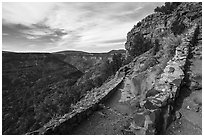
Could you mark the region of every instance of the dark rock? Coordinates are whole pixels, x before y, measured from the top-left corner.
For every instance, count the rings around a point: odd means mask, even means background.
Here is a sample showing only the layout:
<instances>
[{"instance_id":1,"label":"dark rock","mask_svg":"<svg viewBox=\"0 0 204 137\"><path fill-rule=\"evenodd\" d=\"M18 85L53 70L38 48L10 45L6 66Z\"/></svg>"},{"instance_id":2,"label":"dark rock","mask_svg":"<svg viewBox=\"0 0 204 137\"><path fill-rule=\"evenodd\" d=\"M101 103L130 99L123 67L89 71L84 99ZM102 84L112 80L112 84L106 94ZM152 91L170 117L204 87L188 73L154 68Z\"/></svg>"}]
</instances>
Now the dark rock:
<instances>
[{"instance_id":1,"label":"dark rock","mask_svg":"<svg viewBox=\"0 0 204 137\"><path fill-rule=\"evenodd\" d=\"M202 89L202 85L198 84L200 83L196 81L191 81L190 88L192 90L201 90Z\"/></svg>"},{"instance_id":2,"label":"dark rock","mask_svg":"<svg viewBox=\"0 0 204 137\"><path fill-rule=\"evenodd\" d=\"M173 73L175 70L175 68L171 67L170 67L168 72L171 73Z\"/></svg>"},{"instance_id":3,"label":"dark rock","mask_svg":"<svg viewBox=\"0 0 204 137\"><path fill-rule=\"evenodd\" d=\"M150 113L149 115L152 122L156 124L157 120L158 119L161 112L161 111L162 110L159 109L155 110L155 111Z\"/></svg>"},{"instance_id":4,"label":"dark rock","mask_svg":"<svg viewBox=\"0 0 204 137\"><path fill-rule=\"evenodd\" d=\"M159 108L159 107L155 105L151 102L148 100L147 100L144 105L145 108L149 110L154 110Z\"/></svg>"},{"instance_id":5,"label":"dark rock","mask_svg":"<svg viewBox=\"0 0 204 137\"><path fill-rule=\"evenodd\" d=\"M180 119L182 116L182 114L178 111L176 111L175 114L176 119Z\"/></svg>"},{"instance_id":6,"label":"dark rock","mask_svg":"<svg viewBox=\"0 0 204 137\"><path fill-rule=\"evenodd\" d=\"M179 87L181 83L182 79L176 79L172 81L171 84L176 85L174 86Z\"/></svg>"},{"instance_id":7,"label":"dark rock","mask_svg":"<svg viewBox=\"0 0 204 137\"><path fill-rule=\"evenodd\" d=\"M156 89L153 88L151 89L148 91L147 90L146 97L146 98L157 95L158 94L163 91L154 90Z\"/></svg>"}]
</instances>

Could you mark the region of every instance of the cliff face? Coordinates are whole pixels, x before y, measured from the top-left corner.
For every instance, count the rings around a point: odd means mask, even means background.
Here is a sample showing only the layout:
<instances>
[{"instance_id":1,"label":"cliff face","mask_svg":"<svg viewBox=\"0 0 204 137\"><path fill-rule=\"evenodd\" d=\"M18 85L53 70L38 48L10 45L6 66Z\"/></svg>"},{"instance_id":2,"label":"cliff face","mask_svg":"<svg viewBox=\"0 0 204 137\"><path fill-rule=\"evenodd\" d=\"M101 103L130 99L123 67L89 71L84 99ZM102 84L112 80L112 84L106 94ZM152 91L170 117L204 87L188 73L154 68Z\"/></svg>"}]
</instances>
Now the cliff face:
<instances>
[{"instance_id":1,"label":"cliff face","mask_svg":"<svg viewBox=\"0 0 204 137\"><path fill-rule=\"evenodd\" d=\"M153 47L155 43L155 39L160 39L165 36L171 34L173 29L171 29L175 23L178 24L183 23L185 27L185 28L189 28L193 24L197 23L198 25L202 27L202 8L201 3L182 3L170 14L165 14L160 12L149 15L138 23L138 24L134 26L130 32L128 32L127 36L127 40L125 44L125 47L127 51L127 56L132 56L133 53L135 48L137 48L138 54L136 51L136 56L141 54ZM146 42L150 41L149 44L137 43L140 42L136 40L140 37L137 35L141 35L142 36L144 40L142 41ZM179 25L176 29L180 29Z\"/></svg>"},{"instance_id":2,"label":"cliff face","mask_svg":"<svg viewBox=\"0 0 204 137\"><path fill-rule=\"evenodd\" d=\"M132 62L126 67L130 68L129 72L124 81L125 85L122 91L122 101L130 101L132 106L138 111L134 116L136 117L129 126L128 131L130 130L135 134L166 134L166 131L169 125L174 119L175 111L179 108L175 108L175 104L184 99L184 94L190 94L189 92L194 92L195 90L188 90L193 84L199 91L202 84L193 78L196 74L200 76L201 71L191 71L187 68L192 68L196 66L191 65L191 60L195 60L199 67L202 61L201 59L202 27L202 3L181 3L171 14L155 13L148 16L139 23L128 33L125 47L127 51L127 57L136 55ZM150 41L145 50L138 52L138 49L144 49L144 43L136 39L142 39L137 35L143 35L143 41ZM190 112L181 114L187 116L182 119L184 121L187 119L195 124L196 120L190 120L186 117L191 116L196 114ZM178 131L187 134L192 134L185 129L185 125ZM196 130L192 131L196 134L201 134L199 128L197 128L190 126ZM178 134L175 130L176 125L170 132ZM197 73L189 78L189 73L193 73ZM195 119L201 119L200 116L196 113L197 117ZM181 93L186 91L182 90L184 89L189 91L187 93ZM199 121L196 124L200 126ZM139 44L134 42L141 42ZM199 92L194 94L200 94ZM136 52L134 52L136 48Z\"/></svg>"},{"instance_id":3,"label":"cliff face","mask_svg":"<svg viewBox=\"0 0 204 137\"><path fill-rule=\"evenodd\" d=\"M183 86L187 62L188 57L193 38L195 34L197 28L197 24L190 29L182 36L181 43L176 47L174 56L166 62L158 62L151 66L147 64L146 68L141 70L146 65L145 61L149 62L150 61L147 57L144 62L139 64L139 69L132 70L129 76L126 77L125 83L131 85L130 88L124 86L123 93L124 95L129 94L129 97L124 101L131 101L132 106L136 107L136 112L134 115L135 119L133 121L135 127L128 127L136 134L165 134L167 128L173 116L174 106L175 101L179 95L180 89ZM137 59L137 63L142 57L142 56ZM136 68L136 62L133 67ZM138 116L142 119L137 119ZM137 127L138 129L133 129ZM151 58L151 54L149 57Z\"/></svg>"}]
</instances>

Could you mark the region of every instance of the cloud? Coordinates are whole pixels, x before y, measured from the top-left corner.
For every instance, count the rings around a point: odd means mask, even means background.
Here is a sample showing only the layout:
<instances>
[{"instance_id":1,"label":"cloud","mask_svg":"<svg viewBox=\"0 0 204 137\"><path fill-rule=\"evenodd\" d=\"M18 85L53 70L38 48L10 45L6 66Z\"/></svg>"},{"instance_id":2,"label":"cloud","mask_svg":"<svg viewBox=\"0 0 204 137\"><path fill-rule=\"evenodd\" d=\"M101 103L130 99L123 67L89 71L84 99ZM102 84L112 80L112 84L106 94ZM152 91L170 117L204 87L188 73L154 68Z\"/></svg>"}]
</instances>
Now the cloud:
<instances>
[{"instance_id":1,"label":"cloud","mask_svg":"<svg viewBox=\"0 0 204 137\"><path fill-rule=\"evenodd\" d=\"M27 35L25 37L28 39L32 40L33 39L38 39L40 37Z\"/></svg>"},{"instance_id":2,"label":"cloud","mask_svg":"<svg viewBox=\"0 0 204 137\"><path fill-rule=\"evenodd\" d=\"M2 33L3 37L4 36L10 35L7 33Z\"/></svg>"},{"instance_id":3,"label":"cloud","mask_svg":"<svg viewBox=\"0 0 204 137\"><path fill-rule=\"evenodd\" d=\"M124 43L126 39L127 34L136 23L144 17L153 12L153 10L156 6L164 4L162 3L147 3L113 2L89 2L83 3L65 2L63 3L3 3L2 8L2 21L3 25L2 28L2 32L9 35L2 35L3 46L10 45L10 49L12 46L16 47L12 49L20 48L19 49L25 50L26 44L33 45L32 50L38 51L40 47L40 49L49 51L75 49L80 50L100 52L101 51L106 51L110 49L110 47L115 49L118 48L124 48Z\"/></svg>"},{"instance_id":4,"label":"cloud","mask_svg":"<svg viewBox=\"0 0 204 137\"><path fill-rule=\"evenodd\" d=\"M52 31L48 29L43 29L45 30L39 29L40 30L36 29L29 29L31 30L22 31L22 33L31 35L44 36L48 35L52 35L54 33Z\"/></svg>"},{"instance_id":5,"label":"cloud","mask_svg":"<svg viewBox=\"0 0 204 137\"><path fill-rule=\"evenodd\" d=\"M123 43L127 40L125 39L113 39L115 40L111 40L103 41L103 43Z\"/></svg>"},{"instance_id":6,"label":"cloud","mask_svg":"<svg viewBox=\"0 0 204 137\"><path fill-rule=\"evenodd\" d=\"M2 5L2 18L3 18L5 22L10 23L18 24L31 25L36 23L42 21L49 12L56 6L55 3L31 3L19 2L15 3L11 2L7 3L8 2L3 2Z\"/></svg>"}]
</instances>

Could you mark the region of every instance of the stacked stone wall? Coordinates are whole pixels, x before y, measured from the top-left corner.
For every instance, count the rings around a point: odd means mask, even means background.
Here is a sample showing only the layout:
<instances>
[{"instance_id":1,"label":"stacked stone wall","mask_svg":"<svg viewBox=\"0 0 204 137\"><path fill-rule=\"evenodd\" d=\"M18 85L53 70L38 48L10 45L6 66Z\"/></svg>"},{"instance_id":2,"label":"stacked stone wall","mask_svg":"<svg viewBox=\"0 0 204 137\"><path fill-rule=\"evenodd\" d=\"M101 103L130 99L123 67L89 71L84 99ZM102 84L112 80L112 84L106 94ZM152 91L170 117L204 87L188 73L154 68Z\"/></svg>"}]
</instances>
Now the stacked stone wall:
<instances>
[{"instance_id":1,"label":"stacked stone wall","mask_svg":"<svg viewBox=\"0 0 204 137\"><path fill-rule=\"evenodd\" d=\"M175 54L173 58L167 62L167 65L164 70L160 77L156 79L152 89L146 92L146 96L144 100L140 102L141 109L140 110L136 115L140 115L140 117L144 117L143 126L141 127L138 126L138 132L134 132L136 133L141 134L164 134L165 131L167 127L171 120L173 109L174 111L174 103L179 94L180 88L181 86L184 81L185 73L184 75L185 69L185 67L189 52L189 48L193 45L191 45L191 41L193 40L195 31L198 25L194 25L182 38L182 42L176 49ZM137 123L137 121L134 122Z\"/></svg>"}]
</instances>

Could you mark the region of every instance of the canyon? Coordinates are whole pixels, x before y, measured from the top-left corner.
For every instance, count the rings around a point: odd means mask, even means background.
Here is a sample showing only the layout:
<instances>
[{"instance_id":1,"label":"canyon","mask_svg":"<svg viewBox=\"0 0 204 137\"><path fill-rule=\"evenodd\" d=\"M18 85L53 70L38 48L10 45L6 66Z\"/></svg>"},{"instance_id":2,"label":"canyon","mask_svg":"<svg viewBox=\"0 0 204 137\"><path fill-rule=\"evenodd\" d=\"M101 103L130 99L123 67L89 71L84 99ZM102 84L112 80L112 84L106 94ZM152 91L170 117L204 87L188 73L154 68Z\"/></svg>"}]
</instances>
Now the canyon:
<instances>
[{"instance_id":1,"label":"canyon","mask_svg":"<svg viewBox=\"0 0 204 137\"><path fill-rule=\"evenodd\" d=\"M127 40L124 46L126 50L117 50L106 53L89 53L77 51L65 51L50 53L21 53L3 52L2 70L3 88L2 94L3 100L3 134L54 135L154 135L158 134L163 135L186 135L190 134L198 135L202 134L202 2L182 2L176 3L166 3L163 8L158 7L153 14L149 15L136 24L127 34ZM118 54L123 63L109 75L103 78L103 68L107 62L114 62L114 56ZM100 77L99 84L85 88L85 86L90 85L95 82L97 77ZM27 119L27 125L21 123L25 123ZM93 81L88 82L89 78Z\"/></svg>"}]
</instances>

